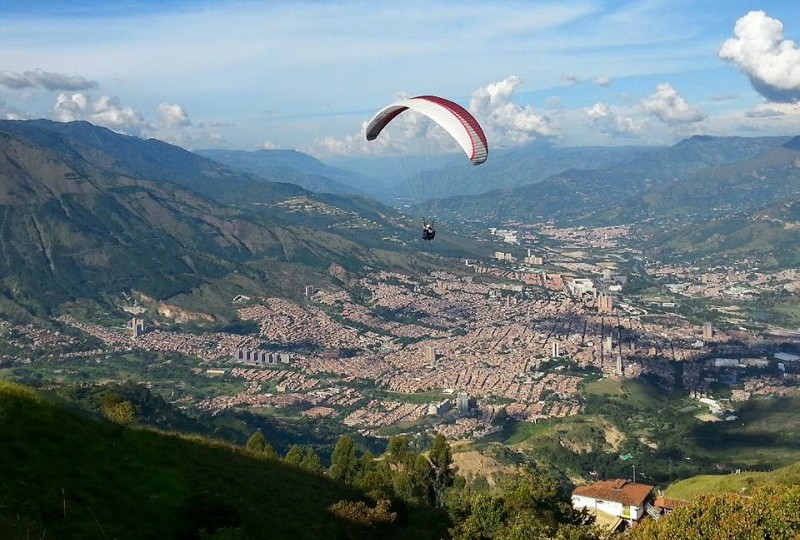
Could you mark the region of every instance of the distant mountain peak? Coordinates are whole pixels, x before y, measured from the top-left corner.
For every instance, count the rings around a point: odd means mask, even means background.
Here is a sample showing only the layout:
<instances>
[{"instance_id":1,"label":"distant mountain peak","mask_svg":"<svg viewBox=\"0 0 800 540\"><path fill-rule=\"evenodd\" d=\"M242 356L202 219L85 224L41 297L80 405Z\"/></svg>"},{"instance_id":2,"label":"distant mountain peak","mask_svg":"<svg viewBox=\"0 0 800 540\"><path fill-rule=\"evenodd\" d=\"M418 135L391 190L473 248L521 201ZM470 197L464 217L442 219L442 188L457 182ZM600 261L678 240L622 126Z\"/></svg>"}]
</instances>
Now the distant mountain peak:
<instances>
[{"instance_id":1,"label":"distant mountain peak","mask_svg":"<svg viewBox=\"0 0 800 540\"><path fill-rule=\"evenodd\" d=\"M797 136L792 139L784 144L783 146L784 148L796 151L800 151L800 136Z\"/></svg>"},{"instance_id":2,"label":"distant mountain peak","mask_svg":"<svg viewBox=\"0 0 800 540\"><path fill-rule=\"evenodd\" d=\"M683 139L672 146L676 147L696 143L700 143L713 141L718 138L710 135L694 135L688 138Z\"/></svg>"}]
</instances>

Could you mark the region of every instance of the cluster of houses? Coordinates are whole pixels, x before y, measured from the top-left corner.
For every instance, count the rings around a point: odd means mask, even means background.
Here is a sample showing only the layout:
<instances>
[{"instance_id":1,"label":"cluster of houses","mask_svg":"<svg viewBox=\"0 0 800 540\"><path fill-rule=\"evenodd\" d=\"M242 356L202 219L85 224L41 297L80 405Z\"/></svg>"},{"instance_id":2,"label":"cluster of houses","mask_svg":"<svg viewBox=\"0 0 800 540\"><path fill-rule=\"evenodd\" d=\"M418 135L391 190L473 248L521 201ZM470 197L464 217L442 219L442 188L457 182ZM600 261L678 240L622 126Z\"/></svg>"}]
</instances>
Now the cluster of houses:
<instances>
[{"instance_id":1,"label":"cluster of houses","mask_svg":"<svg viewBox=\"0 0 800 540\"><path fill-rule=\"evenodd\" d=\"M593 483L577 487L572 494L572 505L575 509L588 511L594 515L598 524L610 531L616 531L633 525L648 515L651 519L658 519L668 514L677 507L687 503L684 501L655 495L653 486L634 482L623 479L612 479Z\"/></svg>"}]
</instances>

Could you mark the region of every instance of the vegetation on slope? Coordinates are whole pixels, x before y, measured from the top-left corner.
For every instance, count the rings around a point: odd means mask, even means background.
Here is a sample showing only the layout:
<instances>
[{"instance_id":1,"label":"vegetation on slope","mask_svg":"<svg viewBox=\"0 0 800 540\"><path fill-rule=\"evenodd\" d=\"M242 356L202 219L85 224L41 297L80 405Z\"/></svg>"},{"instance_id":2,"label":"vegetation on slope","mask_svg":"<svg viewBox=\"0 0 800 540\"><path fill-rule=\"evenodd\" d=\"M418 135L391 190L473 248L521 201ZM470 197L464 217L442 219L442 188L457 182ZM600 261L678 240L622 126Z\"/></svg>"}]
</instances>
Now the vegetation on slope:
<instances>
[{"instance_id":1,"label":"vegetation on slope","mask_svg":"<svg viewBox=\"0 0 800 540\"><path fill-rule=\"evenodd\" d=\"M730 493L749 494L758 488L766 484L770 484L790 486L800 486L800 461L773 471L761 472L743 472L724 475L700 475L677 482L669 486L664 494L669 497L688 500L701 495L713 493Z\"/></svg>"},{"instance_id":2,"label":"vegetation on slope","mask_svg":"<svg viewBox=\"0 0 800 540\"><path fill-rule=\"evenodd\" d=\"M697 498L688 505L677 508L671 515L657 521L647 520L631 530L626 537L632 540L755 540L759 539L782 540L795 540L800 533L800 487L772 486L762 486L747 496L727 493L710 495Z\"/></svg>"},{"instance_id":3,"label":"vegetation on slope","mask_svg":"<svg viewBox=\"0 0 800 540\"><path fill-rule=\"evenodd\" d=\"M440 538L447 523L444 515L431 509L403 512L392 525L360 526L334 516L327 508L338 502L366 500L360 490L218 441L142 429L127 429L122 425L90 418L84 413L68 410L21 386L0 382L0 497L0 528L3 538L129 538L133 539L198 538L204 528L209 539L230 532L236 538L368 538L374 535L384 538Z\"/></svg>"}]
</instances>

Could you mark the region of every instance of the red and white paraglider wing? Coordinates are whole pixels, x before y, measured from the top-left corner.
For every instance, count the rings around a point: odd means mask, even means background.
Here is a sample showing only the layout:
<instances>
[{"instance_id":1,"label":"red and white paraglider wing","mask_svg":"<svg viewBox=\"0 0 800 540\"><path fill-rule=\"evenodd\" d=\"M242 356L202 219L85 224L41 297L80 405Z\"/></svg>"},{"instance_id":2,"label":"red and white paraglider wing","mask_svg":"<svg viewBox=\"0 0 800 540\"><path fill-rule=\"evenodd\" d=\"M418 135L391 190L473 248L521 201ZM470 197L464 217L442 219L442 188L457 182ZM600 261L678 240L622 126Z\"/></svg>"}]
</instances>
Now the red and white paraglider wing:
<instances>
[{"instance_id":1,"label":"red and white paraglider wing","mask_svg":"<svg viewBox=\"0 0 800 540\"><path fill-rule=\"evenodd\" d=\"M485 162L488 156L488 146L485 134L476 119L465 109L456 103L437 96L418 96L388 106L377 113L368 124L366 130L366 138L370 141L376 139L382 130L396 117L403 112L410 109L426 116L435 122L451 135L461 147L473 164L478 165Z\"/></svg>"}]
</instances>

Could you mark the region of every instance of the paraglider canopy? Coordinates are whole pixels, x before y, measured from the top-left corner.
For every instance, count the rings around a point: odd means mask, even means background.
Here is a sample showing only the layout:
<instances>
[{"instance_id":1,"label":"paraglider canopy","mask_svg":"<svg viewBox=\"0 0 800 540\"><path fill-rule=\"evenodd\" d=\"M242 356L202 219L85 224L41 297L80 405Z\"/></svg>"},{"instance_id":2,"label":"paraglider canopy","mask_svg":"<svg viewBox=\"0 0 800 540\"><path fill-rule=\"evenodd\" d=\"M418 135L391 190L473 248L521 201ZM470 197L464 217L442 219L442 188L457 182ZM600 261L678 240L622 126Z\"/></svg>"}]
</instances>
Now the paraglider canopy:
<instances>
[{"instance_id":1,"label":"paraglider canopy","mask_svg":"<svg viewBox=\"0 0 800 540\"><path fill-rule=\"evenodd\" d=\"M409 109L425 115L447 131L461 147L473 165L479 165L486 161L488 154L488 146L485 134L476 119L465 109L456 103L440 97L427 95L410 98L393 104L382 109L371 119L366 129L366 139L370 141L375 140L386 126L400 114Z\"/></svg>"}]
</instances>

